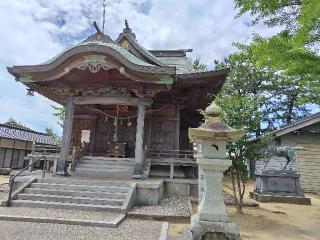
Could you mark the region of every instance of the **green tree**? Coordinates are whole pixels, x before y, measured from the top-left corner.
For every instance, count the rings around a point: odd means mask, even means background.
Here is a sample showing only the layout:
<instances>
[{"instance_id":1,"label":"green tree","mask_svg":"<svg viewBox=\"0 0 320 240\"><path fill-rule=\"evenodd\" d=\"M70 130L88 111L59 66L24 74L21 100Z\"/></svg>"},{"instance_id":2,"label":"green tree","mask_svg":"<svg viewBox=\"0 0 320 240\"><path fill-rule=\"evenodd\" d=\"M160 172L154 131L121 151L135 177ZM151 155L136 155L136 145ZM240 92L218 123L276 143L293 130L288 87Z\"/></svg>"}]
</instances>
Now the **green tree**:
<instances>
[{"instance_id":1,"label":"green tree","mask_svg":"<svg viewBox=\"0 0 320 240\"><path fill-rule=\"evenodd\" d=\"M316 100L318 96L313 94L299 79L286 75L282 72L276 71L268 66L260 67L256 65L257 58L251 45L235 44L239 51L230 55L222 62L215 61L216 68L229 68L230 72L222 90L220 94L224 101L225 106L230 105L230 115L234 105L241 109L244 105L251 106L248 109L251 114L249 118L246 116L240 121L245 123L246 128L250 129L252 135L259 136L264 133L275 129L280 125L289 123L293 120L307 115L310 112L306 104Z\"/></svg>"},{"instance_id":2,"label":"green tree","mask_svg":"<svg viewBox=\"0 0 320 240\"><path fill-rule=\"evenodd\" d=\"M60 140L61 138L58 134L54 132L52 128L46 128L45 131L47 135L52 137L56 140Z\"/></svg>"},{"instance_id":3,"label":"green tree","mask_svg":"<svg viewBox=\"0 0 320 240\"><path fill-rule=\"evenodd\" d=\"M8 121L4 122L5 125L8 125L14 127L21 128L27 130L31 130L32 132L32 129L28 127L24 124L15 120L15 119L11 117Z\"/></svg>"},{"instance_id":4,"label":"green tree","mask_svg":"<svg viewBox=\"0 0 320 240\"><path fill-rule=\"evenodd\" d=\"M237 211L242 213L243 199L245 192L246 183L248 179L247 161L259 160L265 156L259 151L262 146L266 144L269 140L260 136L264 133L268 132L276 128L282 124L291 122L294 119L309 113L305 103L300 99L304 99L310 95L308 90L298 80L281 72L276 71L268 66L261 67L256 64L257 60L251 45L235 44L239 51L230 55L222 62L215 61L215 65L217 69L224 68L229 68L230 72L221 91L216 98L216 102L220 105L223 110L223 120L229 125L235 128L246 130L247 134L239 141L228 144L227 149L229 157L232 161L232 166L230 172L232 180L233 192L236 201ZM255 137L259 137L259 141L251 141Z\"/></svg>"},{"instance_id":5,"label":"green tree","mask_svg":"<svg viewBox=\"0 0 320 240\"><path fill-rule=\"evenodd\" d=\"M201 62L200 58L198 58L194 60L193 63L193 69L197 71L203 71L207 70L207 65Z\"/></svg>"},{"instance_id":6,"label":"green tree","mask_svg":"<svg viewBox=\"0 0 320 240\"><path fill-rule=\"evenodd\" d=\"M52 105L51 106L55 111L55 113L53 115L57 117L58 117L59 121L57 122L60 126L61 127L63 128L63 126L65 115L65 108L62 106L60 107Z\"/></svg>"},{"instance_id":7,"label":"green tree","mask_svg":"<svg viewBox=\"0 0 320 240\"><path fill-rule=\"evenodd\" d=\"M301 84L309 88L312 94L319 94L320 90L320 64L319 47L320 39L319 35L320 23L320 1L314 0L235 0L236 7L239 9L239 16L245 13L249 13L254 17L253 24L261 22L265 23L268 27L279 27L283 30L276 35L268 39L256 36L252 44L253 53L257 59L256 64L261 67L268 65L276 71L283 71L286 76L292 76L294 80L299 80ZM320 104L318 98L316 103Z\"/></svg>"},{"instance_id":8,"label":"green tree","mask_svg":"<svg viewBox=\"0 0 320 240\"><path fill-rule=\"evenodd\" d=\"M319 32L320 24L320 1L316 0L234 0L237 8L240 10L238 16L242 15L245 13L251 14L254 18L252 22L254 24L262 22L270 27L281 27L285 32L289 33L297 47L312 45L316 44L320 42Z\"/></svg>"}]
</instances>

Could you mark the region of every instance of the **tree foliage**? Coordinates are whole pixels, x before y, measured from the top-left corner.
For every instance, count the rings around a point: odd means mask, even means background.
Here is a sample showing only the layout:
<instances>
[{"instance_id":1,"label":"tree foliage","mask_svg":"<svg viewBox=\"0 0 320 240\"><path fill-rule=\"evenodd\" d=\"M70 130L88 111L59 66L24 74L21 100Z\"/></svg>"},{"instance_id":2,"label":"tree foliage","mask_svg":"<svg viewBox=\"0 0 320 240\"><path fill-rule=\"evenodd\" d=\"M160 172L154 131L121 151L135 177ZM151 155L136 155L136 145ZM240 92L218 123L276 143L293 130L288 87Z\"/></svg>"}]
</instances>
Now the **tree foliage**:
<instances>
[{"instance_id":1,"label":"tree foliage","mask_svg":"<svg viewBox=\"0 0 320 240\"><path fill-rule=\"evenodd\" d=\"M15 120L15 119L11 117L8 121L4 122L4 124L10 126L19 128L32 131L32 129L28 127L24 124L20 122Z\"/></svg>"},{"instance_id":2,"label":"tree foliage","mask_svg":"<svg viewBox=\"0 0 320 240\"><path fill-rule=\"evenodd\" d=\"M268 39L256 36L252 45L253 53L257 59L256 64L261 67L266 65L272 68L276 71L283 71L287 76L291 76L295 79L297 79L308 88L312 94L320 94L320 58L319 54L320 40L320 1L316 0L235 0L236 6L239 10L239 16L245 13L249 13L254 17L253 24L261 22L265 23L268 27L278 27L283 30L276 35Z\"/></svg>"},{"instance_id":3,"label":"tree foliage","mask_svg":"<svg viewBox=\"0 0 320 240\"><path fill-rule=\"evenodd\" d=\"M207 65L201 62L200 58L198 58L194 60L193 63L193 69L197 71L203 71L207 70Z\"/></svg>"},{"instance_id":4,"label":"tree foliage","mask_svg":"<svg viewBox=\"0 0 320 240\"><path fill-rule=\"evenodd\" d=\"M55 113L53 115L57 117L58 117L59 121L57 122L60 126L61 127L63 128L63 126L65 115L65 108L62 106L60 107L52 105L51 106L55 111Z\"/></svg>"},{"instance_id":5,"label":"tree foliage","mask_svg":"<svg viewBox=\"0 0 320 240\"><path fill-rule=\"evenodd\" d=\"M261 22L265 23L268 27L274 27L276 26L281 27L292 36L297 47L300 47L306 45L319 43L320 39L319 35L320 21L319 22L320 14L320 1L316 0L235 0L236 6L239 10L239 16L245 13L249 13L254 17L253 24Z\"/></svg>"},{"instance_id":6,"label":"tree foliage","mask_svg":"<svg viewBox=\"0 0 320 240\"><path fill-rule=\"evenodd\" d=\"M276 71L268 66L260 67L256 65L257 58L255 54L252 45L234 44L238 47L239 51L230 55L222 62L215 61L216 68L229 68L230 72L221 92L218 96L218 100L223 106L227 119L231 126L238 127L243 127L253 136L259 136L264 133L276 129L279 125L288 124L293 120L307 115L310 112L306 105L306 99L308 103L318 101L318 95L313 95L307 87L297 78L289 76L282 72ZM233 113L235 109L243 113L236 118Z\"/></svg>"},{"instance_id":7,"label":"tree foliage","mask_svg":"<svg viewBox=\"0 0 320 240\"><path fill-rule=\"evenodd\" d=\"M54 132L52 128L46 128L45 131L48 136L50 136L56 140L61 140L61 138L58 134Z\"/></svg>"}]
</instances>

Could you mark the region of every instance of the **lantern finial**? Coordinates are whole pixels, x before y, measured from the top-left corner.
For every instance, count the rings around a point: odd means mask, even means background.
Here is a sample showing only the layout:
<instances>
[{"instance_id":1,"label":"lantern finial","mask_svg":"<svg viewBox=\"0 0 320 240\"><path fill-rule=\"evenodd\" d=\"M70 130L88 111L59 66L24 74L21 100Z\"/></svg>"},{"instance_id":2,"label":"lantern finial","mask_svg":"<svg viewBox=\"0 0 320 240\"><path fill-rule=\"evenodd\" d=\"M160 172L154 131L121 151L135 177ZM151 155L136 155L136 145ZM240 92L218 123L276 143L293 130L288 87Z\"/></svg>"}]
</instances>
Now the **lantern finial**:
<instances>
[{"instance_id":1,"label":"lantern finial","mask_svg":"<svg viewBox=\"0 0 320 240\"><path fill-rule=\"evenodd\" d=\"M221 122L220 117L222 113L222 109L213 101L205 110L205 112L207 117L206 121L209 122Z\"/></svg>"}]
</instances>

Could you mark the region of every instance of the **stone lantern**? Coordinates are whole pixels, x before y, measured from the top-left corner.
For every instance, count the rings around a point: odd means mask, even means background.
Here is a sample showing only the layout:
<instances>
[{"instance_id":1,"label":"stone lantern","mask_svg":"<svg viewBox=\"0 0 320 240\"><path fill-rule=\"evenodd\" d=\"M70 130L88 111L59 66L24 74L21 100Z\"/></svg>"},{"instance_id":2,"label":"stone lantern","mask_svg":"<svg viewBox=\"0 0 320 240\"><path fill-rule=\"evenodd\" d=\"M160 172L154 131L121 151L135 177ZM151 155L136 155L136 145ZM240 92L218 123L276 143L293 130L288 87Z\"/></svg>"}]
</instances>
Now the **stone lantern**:
<instances>
[{"instance_id":1,"label":"stone lantern","mask_svg":"<svg viewBox=\"0 0 320 240\"><path fill-rule=\"evenodd\" d=\"M199 205L197 214L193 215L191 220L192 226L191 230L193 239L199 240L218 239L240 239L240 234L235 224L231 223L230 219L226 211L222 189L222 183L223 173L232 164L231 160L227 159L226 148L227 141L234 141L239 139L246 133L242 130L236 130L221 122L220 116L222 112L221 108L213 102L205 111L206 115L206 121L198 128L189 128L189 136L192 142L196 145L197 151L197 161L201 174L203 174L203 179L202 181L199 175L199 182L203 181L204 192Z\"/></svg>"}]
</instances>

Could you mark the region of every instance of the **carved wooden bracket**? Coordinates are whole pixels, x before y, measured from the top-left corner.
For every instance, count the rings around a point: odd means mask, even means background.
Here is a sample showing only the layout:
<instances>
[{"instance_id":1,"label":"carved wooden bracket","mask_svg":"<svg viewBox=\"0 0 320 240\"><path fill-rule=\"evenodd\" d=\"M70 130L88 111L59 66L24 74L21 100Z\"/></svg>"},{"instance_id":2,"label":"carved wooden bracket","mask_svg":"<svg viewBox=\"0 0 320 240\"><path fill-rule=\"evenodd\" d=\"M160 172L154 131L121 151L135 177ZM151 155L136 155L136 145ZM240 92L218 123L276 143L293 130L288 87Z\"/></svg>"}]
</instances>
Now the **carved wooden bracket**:
<instances>
[{"instance_id":1,"label":"carved wooden bracket","mask_svg":"<svg viewBox=\"0 0 320 240\"><path fill-rule=\"evenodd\" d=\"M114 66L106 63L100 62L86 62L78 65L77 68L81 70L86 70L87 68L90 72L95 73L99 72L102 69L107 71L115 68Z\"/></svg>"}]
</instances>

